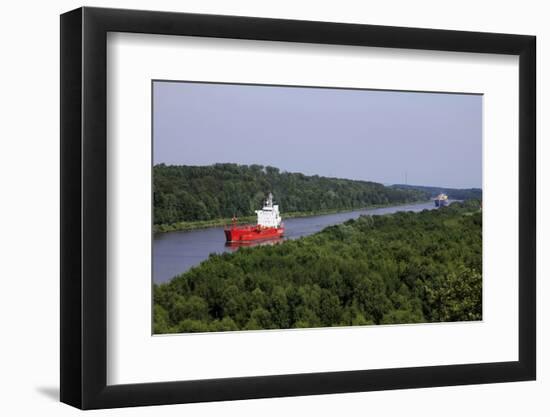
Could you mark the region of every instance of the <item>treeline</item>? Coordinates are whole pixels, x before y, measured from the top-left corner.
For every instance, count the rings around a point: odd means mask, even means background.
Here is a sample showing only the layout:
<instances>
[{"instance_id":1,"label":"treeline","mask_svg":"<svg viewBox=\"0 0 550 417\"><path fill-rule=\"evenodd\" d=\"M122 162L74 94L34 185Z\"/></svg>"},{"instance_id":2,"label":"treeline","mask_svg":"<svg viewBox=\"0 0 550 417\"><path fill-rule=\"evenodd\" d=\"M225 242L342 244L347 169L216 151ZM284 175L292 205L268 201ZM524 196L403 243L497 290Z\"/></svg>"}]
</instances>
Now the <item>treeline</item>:
<instances>
[{"instance_id":1,"label":"treeline","mask_svg":"<svg viewBox=\"0 0 550 417\"><path fill-rule=\"evenodd\" d=\"M154 225L163 225L181 222L194 222L254 215L254 211L260 207L268 192L273 192L275 200L281 207L283 213L300 212L309 212L313 213L331 210L343 210L361 208L368 206L405 203L429 198L426 192L415 190L407 190L391 188L375 182L361 181L314 176L309 176L299 173L284 172L274 167L257 165L218 164L207 166L169 166L162 164L153 167L154 217Z\"/></svg>"},{"instance_id":2,"label":"treeline","mask_svg":"<svg viewBox=\"0 0 550 417\"><path fill-rule=\"evenodd\" d=\"M211 255L209 259L167 283L154 287L154 333L223 331L249 329L274 329L383 324L481 320L482 310L482 218L477 201L463 203L454 203L445 208L417 213L405 212L381 216L363 216L340 225L330 227L314 235L276 245L242 248L231 254Z\"/></svg>"},{"instance_id":3,"label":"treeline","mask_svg":"<svg viewBox=\"0 0 550 417\"><path fill-rule=\"evenodd\" d=\"M436 196L441 193L446 194L450 199L457 200L468 200L473 199L482 200L482 190L478 188L458 189L441 187L425 186L409 185L401 184L397 184L391 186L393 188L404 190L414 190L427 193L432 197Z\"/></svg>"}]
</instances>

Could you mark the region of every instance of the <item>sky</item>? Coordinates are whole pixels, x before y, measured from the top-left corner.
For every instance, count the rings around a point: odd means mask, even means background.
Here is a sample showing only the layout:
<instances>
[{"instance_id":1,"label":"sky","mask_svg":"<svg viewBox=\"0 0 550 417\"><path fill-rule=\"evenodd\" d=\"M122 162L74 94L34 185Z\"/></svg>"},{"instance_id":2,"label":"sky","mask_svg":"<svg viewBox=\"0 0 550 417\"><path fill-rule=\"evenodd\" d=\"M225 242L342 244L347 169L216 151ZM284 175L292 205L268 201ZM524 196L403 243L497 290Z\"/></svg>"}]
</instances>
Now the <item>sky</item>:
<instances>
[{"instance_id":1,"label":"sky","mask_svg":"<svg viewBox=\"0 0 550 417\"><path fill-rule=\"evenodd\" d=\"M154 81L153 87L153 162L177 165L207 165L223 162L270 165L285 171L324 176L372 181L388 184L402 183L457 188L482 187L482 96L478 95L321 88Z\"/></svg>"}]
</instances>

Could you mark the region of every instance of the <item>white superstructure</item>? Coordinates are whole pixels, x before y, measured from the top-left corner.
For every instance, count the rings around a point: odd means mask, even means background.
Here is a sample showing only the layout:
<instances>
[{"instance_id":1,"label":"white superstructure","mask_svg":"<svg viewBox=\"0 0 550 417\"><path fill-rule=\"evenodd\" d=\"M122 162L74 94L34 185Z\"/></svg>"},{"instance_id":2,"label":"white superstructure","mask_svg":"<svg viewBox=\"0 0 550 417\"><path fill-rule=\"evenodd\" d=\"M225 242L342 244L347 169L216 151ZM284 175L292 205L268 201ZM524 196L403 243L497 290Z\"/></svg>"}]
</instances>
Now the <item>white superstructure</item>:
<instances>
[{"instance_id":1,"label":"white superstructure","mask_svg":"<svg viewBox=\"0 0 550 417\"><path fill-rule=\"evenodd\" d=\"M272 227L276 228L280 226L281 222L281 218L279 212L279 206L273 204L273 197L270 192L261 211L256 209L257 218L257 222L258 226L265 227Z\"/></svg>"}]
</instances>

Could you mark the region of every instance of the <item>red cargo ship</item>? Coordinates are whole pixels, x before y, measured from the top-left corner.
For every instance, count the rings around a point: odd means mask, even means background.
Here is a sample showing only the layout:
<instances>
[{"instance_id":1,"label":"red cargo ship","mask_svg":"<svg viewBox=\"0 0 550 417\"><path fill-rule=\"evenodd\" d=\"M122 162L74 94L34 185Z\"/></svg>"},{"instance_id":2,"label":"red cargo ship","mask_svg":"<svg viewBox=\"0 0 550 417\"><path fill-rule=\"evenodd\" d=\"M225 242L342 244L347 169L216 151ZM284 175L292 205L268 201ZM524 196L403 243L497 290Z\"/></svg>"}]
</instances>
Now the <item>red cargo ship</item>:
<instances>
[{"instance_id":1,"label":"red cargo ship","mask_svg":"<svg viewBox=\"0 0 550 417\"><path fill-rule=\"evenodd\" d=\"M284 227L279 212L279 206L273 204L273 195L270 193L263 206L262 210L256 210L257 218L257 225L246 225L238 226L235 216L231 226L224 229L227 242L243 242L257 240L270 239L282 237L284 233Z\"/></svg>"}]
</instances>

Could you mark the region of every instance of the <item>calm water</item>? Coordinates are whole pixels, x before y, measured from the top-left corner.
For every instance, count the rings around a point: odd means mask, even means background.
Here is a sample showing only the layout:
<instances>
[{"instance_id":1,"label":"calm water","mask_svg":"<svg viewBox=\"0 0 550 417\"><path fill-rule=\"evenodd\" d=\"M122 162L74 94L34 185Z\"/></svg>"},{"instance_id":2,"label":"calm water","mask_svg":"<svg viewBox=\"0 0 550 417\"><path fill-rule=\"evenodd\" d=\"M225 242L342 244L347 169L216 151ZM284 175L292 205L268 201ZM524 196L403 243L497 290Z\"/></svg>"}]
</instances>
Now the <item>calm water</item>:
<instances>
[{"instance_id":1,"label":"calm water","mask_svg":"<svg viewBox=\"0 0 550 417\"><path fill-rule=\"evenodd\" d=\"M168 281L175 276L184 272L208 258L210 253L230 252L238 250L238 246L226 246L223 227L213 227L205 229L163 233L155 235L153 246L153 279L155 283L162 283ZM435 208L433 202L405 205L373 209L369 209L333 214L309 217L285 219L285 239L294 239L313 234L331 225L342 223L350 219L354 219L364 214L375 215L389 214L401 211L412 211L416 212ZM273 241L266 241L254 244L273 244Z\"/></svg>"}]
</instances>

